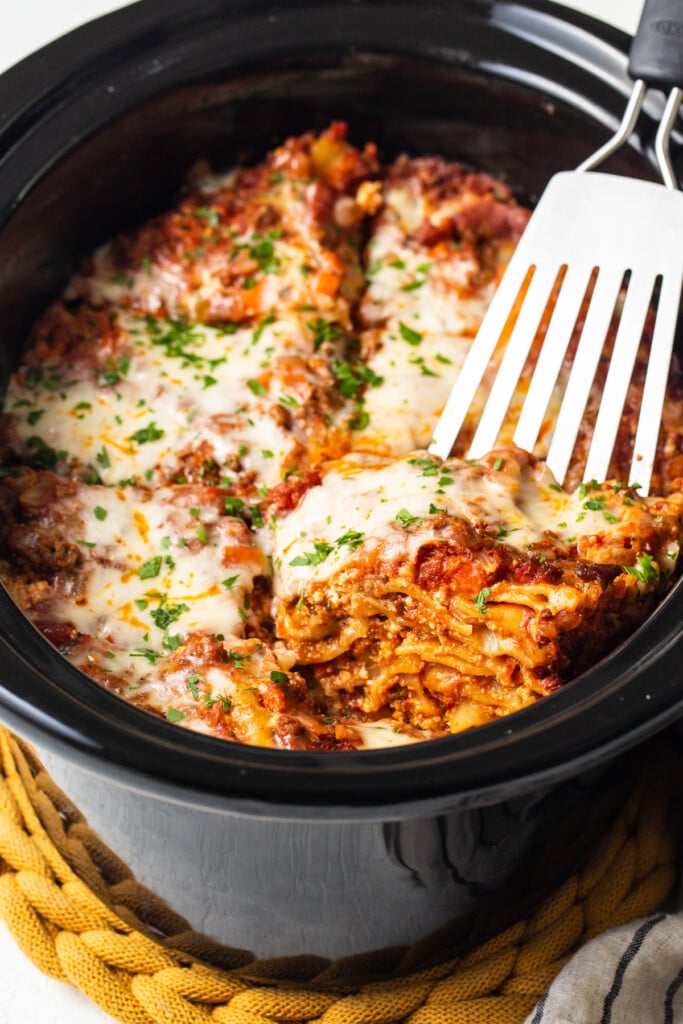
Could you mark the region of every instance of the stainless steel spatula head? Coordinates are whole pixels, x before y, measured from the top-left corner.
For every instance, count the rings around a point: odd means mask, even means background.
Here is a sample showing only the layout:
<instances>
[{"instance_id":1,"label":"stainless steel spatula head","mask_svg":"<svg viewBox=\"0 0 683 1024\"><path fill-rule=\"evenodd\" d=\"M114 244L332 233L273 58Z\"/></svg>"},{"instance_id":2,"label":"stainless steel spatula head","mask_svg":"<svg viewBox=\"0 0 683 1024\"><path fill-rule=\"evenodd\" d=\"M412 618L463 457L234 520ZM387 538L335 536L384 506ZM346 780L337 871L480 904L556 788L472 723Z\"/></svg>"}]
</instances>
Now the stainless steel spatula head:
<instances>
[{"instance_id":1,"label":"stainless steel spatula head","mask_svg":"<svg viewBox=\"0 0 683 1024\"><path fill-rule=\"evenodd\" d=\"M638 78L621 125L614 137L576 171L557 173L548 184L508 266L439 421L430 452L447 458L496 352L506 346L467 455L475 459L495 447L509 408L523 400L512 441L521 447L533 451L556 396L561 367L567 377L546 460L558 481L564 481L608 334L611 353L583 478L606 479L646 320L651 341L629 479L648 491L653 467L679 309L683 276L683 201L668 154L669 137L683 96L681 88L672 88L657 137L656 150L664 185L588 171L622 144L632 134L647 88L645 80ZM647 0L630 59L640 54L653 17L658 19L670 0ZM544 332L532 374L520 382L534 342ZM683 43L679 40L675 51L677 82L683 82Z\"/></svg>"}]
</instances>

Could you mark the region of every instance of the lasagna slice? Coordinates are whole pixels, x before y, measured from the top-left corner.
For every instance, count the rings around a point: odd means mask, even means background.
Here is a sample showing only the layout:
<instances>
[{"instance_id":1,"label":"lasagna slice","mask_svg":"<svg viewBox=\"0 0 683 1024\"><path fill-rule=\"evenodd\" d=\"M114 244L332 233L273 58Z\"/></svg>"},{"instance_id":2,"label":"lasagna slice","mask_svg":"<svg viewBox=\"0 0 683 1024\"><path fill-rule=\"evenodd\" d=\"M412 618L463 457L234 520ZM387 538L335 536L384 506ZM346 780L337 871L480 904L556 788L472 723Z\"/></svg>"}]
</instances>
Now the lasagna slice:
<instances>
[{"instance_id":1,"label":"lasagna slice","mask_svg":"<svg viewBox=\"0 0 683 1024\"><path fill-rule=\"evenodd\" d=\"M74 311L57 302L41 320L22 366L13 374L6 397L2 433L6 453L15 460L70 475L89 483L159 485L176 482L221 483L246 497L279 482L287 472L299 471L340 453L345 434L332 425L332 415L343 403L333 371L343 352L343 333L325 330L326 321L302 312L265 317L254 328L227 324L222 327L136 316L125 312L81 307Z\"/></svg>"},{"instance_id":2,"label":"lasagna slice","mask_svg":"<svg viewBox=\"0 0 683 1024\"><path fill-rule=\"evenodd\" d=\"M366 251L367 287L359 307L361 349L368 382L357 416L353 448L398 456L428 445L436 423L492 297L497 282L530 215L515 203L510 192L499 182L438 159L400 157L387 171L383 187L382 206L372 224Z\"/></svg>"},{"instance_id":3,"label":"lasagna slice","mask_svg":"<svg viewBox=\"0 0 683 1024\"><path fill-rule=\"evenodd\" d=\"M307 491L296 508L279 518L271 532L277 634L298 664L306 667L333 707L367 719L392 717L398 726L453 733L518 709L551 692L598 659L644 619L670 582L678 558L683 496L644 499L625 484L592 482L569 494L561 489L543 465L517 449L502 449L476 464L454 459L443 462L419 452L392 463L352 456L329 468L320 484Z\"/></svg>"},{"instance_id":4,"label":"lasagna slice","mask_svg":"<svg viewBox=\"0 0 683 1024\"><path fill-rule=\"evenodd\" d=\"M142 314L207 323L253 321L268 315L308 307L346 328L350 326L350 304L356 301L364 284L360 263L359 225L375 204L376 148L370 143L360 151L347 142L345 125L335 124L318 136L311 133L289 140L269 154L259 166L237 170L221 178L207 177L169 213L162 214L129 235L120 236L98 250L84 269L70 284L69 298L83 298L96 305L112 303Z\"/></svg>"}]
</instances>

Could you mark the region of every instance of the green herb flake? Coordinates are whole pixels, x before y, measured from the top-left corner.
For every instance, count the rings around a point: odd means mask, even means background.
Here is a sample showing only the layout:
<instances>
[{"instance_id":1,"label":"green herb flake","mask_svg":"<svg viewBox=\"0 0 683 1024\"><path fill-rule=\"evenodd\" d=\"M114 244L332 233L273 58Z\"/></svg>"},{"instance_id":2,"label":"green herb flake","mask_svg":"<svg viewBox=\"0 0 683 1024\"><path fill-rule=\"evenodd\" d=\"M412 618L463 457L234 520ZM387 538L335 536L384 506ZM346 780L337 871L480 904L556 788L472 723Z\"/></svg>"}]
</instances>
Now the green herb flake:
<instances>
[{"instance_id":1,"label":"green herb flake","mask_svg":"<svg viewBox=\"0 0 683 1024\"><path fill-rule=\"evenodd\" d=\"M149 648L139 648L130 654L130 657L141 657L146 659L150 664L154 665L162 656L162 654Z\"/></svg>"},{"instance_id":2,"label":"green herb flake","mask_svg":"<svg viewBox=\"0 0 683 1024\"><path fill-rule=\"evenodd\" d=\"M340 394L348 398L356 398L361 390L367 385L371 387L380 387L384 382L384 378L376 374L370 367L360 364L355 364L333 360L331 366Z\"/></svg>"},{"instance_id":3,"label":"green herb flake","mask_svg":"<svg viewBox=\"0 0 683 1024\"><path fill-rule=\"evenodd\" d=\"M264 522L261 510L258 505L249 506L249 513L252 527L258 529L264 527Z\"/></svg>"},{"instance_id":4,"label":"green herb flake","mask_svg":"<svg viewBox=\"0 0 683 1024\"><path fill-rule=\"evenodd\" d=\"M162 563L162 556L156 556L143 564L138 571L139 578L143 580L156 577L159 573Z\"/></svg>"},{"instance_id":5,"label":"green herb flake","mask_svg":"<svg viewBox=\"0 0 683 1024\"><path fill-rule=\"evenodd\" d=\"M242 514L244 507L244 503L242 499L238 497L230 495L226 495L224 499L224 508L227 515L234 516L239 516Z\"/></svg>"},{"instance_id":6,"label":"green herb flake","mask_svg":"<svg viewBox=\"0 0 683 1024\"><path fill-rule=\"evenodd\" d=\"M399 320L399 331L402 339L412 346L418 346L422 340L422 336L419 332L414 330L403 322Z\"/></svg>"},{"instance_id":7,"label":"green herb flake","mask_svg":"<svg viewBox=\"0 0 683 1024\"><path fill-rule=\"evenodd\" d=\"M484 587L479 591L474 600L475 605L481 614L486 614L486 606L491 594L491 589L488 587Z\"/></svg>"},{"instance_id":8,"label":"green herb flake","mask_svg":"<svg viewBox=\"0 0 683 1024\"><path fill-rule=\"evenodd\" d=\"M338 339L342 334L342 330L339 325L330 322L319 316L315 321L306 322L306 326L313 332L313 347L316 352L327 342L332 342Z\"/></svg>"},{"instance_id":9,"label":"green herb flake","mask_svg":"<svg viewBox=\"0 0 683 1024\"><path fill-rule=\"evenodd\" d=\"M278 671L272 671L270 674L270 680L278 685L282 685L288 683L289 679L288 675L282 672Z\"/></svg>"},{"instance_id":10,"label":"green herb flake","mask_svg":"<svg viewBox=\"0 0 683 1024\"><path fill-rule=\"evenodd\" d=\"M266 326L267 326L275 322L276 318L274 314L269 314L259 322L252 335L252 343L253 345L257 344L261 337Z\"/></svg>"},{"instance_id":11,"label":"green herb flake","mask_svg":"<svg viewBox=\"0 0 683 1024\"><path fill-rule=\"evenodd\" d=\"M356 411L349 421L349 428L354 431L360 431L366 429L370 422L370 415L363 409L361 408L356 410Z\"/></svg>"},{"instance_id":12,"label":"green herb flake","mask_svg":"<svg viewBox=\"0 0 683 1024\"><path fill-rule=\"evenodd\" d=\"M150 612L150 616L158 628L165 631L173 622L177 621L183 612L189 611L189 606L184 603L173 605L167 603L167 598L163 596L157 608Z\"/></svg>"},{"instance_id":13,"label":"green herb flake","mask_svg":"<svg viewBox=\"0 0 683 1024\"><path fill-rule=\"evenodd\" d=\"M104 521L107 517L109 511L98 505L94 507L94 514L96 518L100 521Z\"/></svg>"},{"instance_id":14,"label":"green herb flake","mask_svg":"<svg viewBox=\"0 0 683 1024\"><path fill-rule=\"evenodd\" d=\"M198 683L205 681L203 676L195 673L189 676L186 683L186 687L190 692L194 700L199 700L200 696L199 692Z\"/></svg>"},{"instance_id":15,"label":"green herb flake","mask_svg":"<svg viewBox=\"0 0 683 1024\"><path fill-rule=\"evenodd\" d=\"M158 428L155 422L151 421L146 427L142 428L130 435L128 439L135 442L139 445L157 440L163 437L164 433L163 429Z\"/></svg>"},{"instance_id":16,"label":"green herb flake","mask_svg":"<svg viewBox=\"0 0 683 1024\"><path fill-rule=\"evenodd\" d=\"M226 590L232 590L236 582L239 578L240 573L227 578L222 581L222 586L226 588Z\"/></svg>"},{"instance_id":17,"label":"green herb flake","mask_svg":"<svg viewBox=\"0 0 683 1024\"><path fill-rule=\"evenodd\" d=\"M293 566L314 566L319 564L325 560L334 550L334 546L325 541L317 541L313 543L313 551L296 557L287 564Z\"/></svg>"},{"instance_id":18,"label":"green herb flake","mask_svg":"<svg viewBox=\"0 0 683 1024\"><path fill-rule=\"evenodd\" d=\"M171 722L176 723L181 721L185 719L186 715L181 711L174 708L169 708L166 715L167 720Z\"/></svg>"},{"instance_id":19,"label":"green herb flake","mask_svg":"<svg viewBox=\"0 0 683 1024\"><path fill-rule=\"evenodd\" d=\"M109 456L106 447L103 446L100 451L96 455L96 460L99 466L103 468L109 468L111 464Z\"/></svg>"},{"instance_id":20,"label":"green herb flake","mask_svg":"<svg viewBox=\"0 0 683 1024\"><path fill-rule=\"evenodd\" d=\"M249 379L246 383L252 393L256 396L265 395L267 390L263 383L255 379Z\"/></svg>"},{"instance_id":21,"label":"green herb flake","mask_svg":"<svg viewBox=\"0 0 683 1024\"><path fill-rule=\"evenodd\" d=\"M425 518L413 515L403 507L396 515L395 519L404 530L414 525L421 525L424 521Z\"/></svg>"},{"instance_id":22,"label":"green herb flake","mask_svg":"<svg viewBox=\"0 0 683 1024\"><path fill-rule=\"evenodd\" d=\"M335 541L335 546L338 548L342 546L347 546L351 551L355 551L363 543L364 535L361 531L349 530Z\"/></svg>"},{"instance_id":23,"label":"green herb flake","mask_svg":"<svg viewBox=\"0 0 683 1024\"><path fill-rule=\"evenodd\" d=\"M646 552L642 552L636 558L636 566L625 566L623 570L643 583L648 583L656 581L659 576L658 566L650 554Z\"/></svg>"}]
</instances>

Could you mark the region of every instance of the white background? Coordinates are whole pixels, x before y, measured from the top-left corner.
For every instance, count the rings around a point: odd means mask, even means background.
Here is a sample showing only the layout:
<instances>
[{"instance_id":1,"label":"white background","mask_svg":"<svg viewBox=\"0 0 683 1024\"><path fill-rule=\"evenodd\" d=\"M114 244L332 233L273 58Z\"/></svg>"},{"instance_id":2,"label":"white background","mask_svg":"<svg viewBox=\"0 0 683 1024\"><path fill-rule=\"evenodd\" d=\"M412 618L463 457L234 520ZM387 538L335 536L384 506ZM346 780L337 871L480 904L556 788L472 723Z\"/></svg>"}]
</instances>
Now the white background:
<instances>
[{"instance_id":1,"label":"white background","mask_svg":"<svg viewBox=\"0 0 683 1024\"><path fill-rule=\"evenodd\" d=\"M112 1019L88 1002L79 992L43 976L19 952L7 930L0 923L0 1024L111 1024ZM129 4L114 0L13 0L3 5L0 41L0 72L46 43L83 22ZM643 0L571 0L567 5L604 19L629 32L634 32Z\"/></svg>"}]
</instances>

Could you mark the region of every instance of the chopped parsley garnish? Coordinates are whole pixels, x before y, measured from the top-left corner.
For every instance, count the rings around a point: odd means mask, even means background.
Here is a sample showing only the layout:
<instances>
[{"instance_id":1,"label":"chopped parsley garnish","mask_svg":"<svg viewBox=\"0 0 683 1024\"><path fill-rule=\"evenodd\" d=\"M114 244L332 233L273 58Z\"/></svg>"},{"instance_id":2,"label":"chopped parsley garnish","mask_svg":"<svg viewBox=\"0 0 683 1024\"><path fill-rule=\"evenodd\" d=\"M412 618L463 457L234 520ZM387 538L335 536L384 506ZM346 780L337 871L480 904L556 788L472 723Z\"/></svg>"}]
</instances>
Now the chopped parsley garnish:
<instances>
[{"instance_id":1,"label":"chopped parsley garnish","mask_svg":"<svg viewBox=\"0 0 683 1024\"><path fill-rule=\"evenodd\" d=\"M332 360L331 367L336 379L338 390L346 398L356 398L365 385L373 387L380 387L384 382L384 378L376 374L370 367L359 364L354 364Z\"/></svg>"},{"instance_id":2,"label":"chopped parsley garnish","mask_svg":"<svg viewBox=\"0 0 683 1024\"><path fill-rule=\"evenodd\" d=\"M89 485L95 485L103 483L102 479L95 467L88 463L84 477L85 483Z\"/></svg>"},{"instance_id":3,"label":"chopped parsley garnish","mask_svg":"<svg viewBox=\"0 0 683 1024\"><path fill-rule=\"evenodd\" d=\"M434 503L430 503L429 510L429 514L431 515L444 514L448 514L447 510L443 508L437 507Z\"/></svg>"},{"instance_id":4,"label":"chopped parsley garnish","mask_svg":"<svg viewBox=\"0 0 683 1024\"><path fill-rule=\"evenodd\" d=\"M193 215L198 219L204 220L208 226L214 228L220 226L220 216L217 210L209 207L200 207L193 211Z\"/></svg>"},{"instance_id":5,"label":"chopped parsley garnish","mask_svg":"<svg viewBox=\"0 0 683 1024\"><path fill-rule=\"evenodd\" d=\"M150 616L157 627L163 630L167 629L169 625L178 620L181 614L189 610L189 606L184 603L173 605L168 605L166 595L162 596L158 607L150 612Z\"/></svg>"},{"instance_id":6,"label":"chopped parsley garnish","mask_svg":"<svg viewBox=\"0 0 683 1024\"><path fill-rule=\"evenodd\" d=\"M130 654L130 657L144 657L150 664L154 665L162 656L162 654L149 648L140 648Z\"/></svg>"},{"instance_id":7,"label":"chopped parsley garnish","mask_svg":"<svg viewBox=\"0 0 683 1024\"><path fill-rule=\"evenodd\" d=\"M363 543L364 535L361 531L349 530L335 541L335 546L338 548L342 546L347 546L351 551L355 551Z\"/></svg>"},{"instance_id":8,"label":"chopped parsley garnish","mask_svg":"<svg viewBox=\"0 0 683 1024\"><path fill-rule=\"evenodd\" d=\"M261 337L266 326L274 323L276 318L274 314L269 314L259 322L252 335L252 344L257 344Z\"/></svg>"},{"instance_id":9,"label":"chopped parsley garnish","mask_svg":"<svg viewBox=\"0 0 683 1024\"><path fill-rule=\"evenodd\" d=\"M96 455L96 460L99 465L103 468L110 468L110 461L108 453L106 447L103 446L100 451Z\"/></svg>"},{"instance_id":10,"label":"chopped parsley garnish","mask_svg":"<svg viewBox=\"0 0 683 1024\"><path fill-rule=\"evenodd\" d=\"M100 386L112 386L118 384L123 376L126 376L130 368L130 358L126 356L121 356L115 363L110 360L108 366L104 369L98 371L99 375L99 380L98 382Z\"/></svg>"},{"instance_id":11,"label":"chopped parsley garnish","mask_svg":"<svg viewBox=\"0 0 683 1024\"><path fill-rule=\"evenodd\" d=\"M228 657L231 664L235 669L242 670L245 666L245 662L250 660L251 656L249 653L232 650L228 652Z\"/></svg>"},{"instance_id":12,"label":"chopped parsley garnish","mask_svg":"<svg viewBox=\"0 0 683 1024\"><path fill-rule=\"evenodd\" d=\"M236 574L223 580L222 584L227 590L231 590L238 579L240 574Z\"/></svg>"},{"instance_id":13,"label":"chopped parsley garnish","mask_svg":"<svg viewBox=\"0 0 683 1024\"><path fill-rule=\"evenodd\" d=\"M587 500L583 503L582 508L593 511L602 511L604 507L605 500L601 498L600 499L595 498Z\"/></svg>"},{"instance_id":14,"label":"chopped parsley garnish","mask_svg":"<svg viewBox=\"0 0 683 1024\"><path fill-rule=\"evenodd\" d=\"M169 708L166 715L168 721L175 723L179 722L185 719L186 715L181 711L174 708Z\"/></svg>"},{"instance_id":15,"label":"chopped parsley garnish","mask_svg":"<svg viewBox=\"0 0 683 1024\"><path fill-rule=\"evenodd\" d=\"M104 521L107 517L108 513L106 509L98 505L94 507L94 514L96 518L100 521Z\"/></svg>"},{"instance_id":16,"label":"chopped parsley garnish","mask_svg":"<svg viewBox=\"0 0 683 1024\"><path fill-rule=\"evenodd\" d=\"M140 579L147 579L156 577L159 573L162 563L162 556L156 556L143 564L138 571L138 575Z\"/></svg>"},{"instance_id":17,"label":"chopped parsley garnish","mask_svg":"<svg viewBox=\"0 0 683 1024\"><path fill-rule=\"evenodd\" d=\"M39 468L55 471L58 461L67 457L67 452L63 450L58 450L48 445L39 435L32 435L26 442L27 446L32 450L32 463Z\"/></svg>"},{"instance_id":18,"label":"chopped parsley garnish","mask_svg":"<svg viewBox=\"0 0 683 1024\"><path fill-rule=\"evenodd\" d=\"M297 556L287 564L293 566L314 566L319 564L325 560L334 550L334 546L325 541L317 541L313 543L314 552L308 552L302 555Z\"/></svg>"},{"instance_id":19,"label":"chopped parsley garnish","mask_svg":"<svg viewBox=\"0 0 683 1024\"><path fill-rule=\"evenodd\" d=\"M254 395L258 396L266 394L267 389L263 383L255 379L249 379L246 383L249 388Z\"/></svg>"},{"instance_id":20,"label":"chopped parsley garnish","mask_svg":"<svg viewBox=\"0 0 683 1024\"><path fill-rule=\"evenodd\" d=\"M200 695L199 694L198 683L206 680L201 674L196 673L189 676L186 685L194 700L198 700Z\"/></svg>"},{"instance_id":21,"label":"chopped parsley garnish","mask_svg":"<svg viewBox=\"0 0 683 1024\"><path fill-rule=\"evenodd\" d=\"M297 399L293 396L288 394L279 396L278 401L282 406L295 408L298 407L299 403Z\"/></svg>"},{"instance_id":22,"label":"chopped parsley garnish","mask_svg":"<svg viewBox=\"0 0 683 1024\"><path fill-rule=\"evenodd\" d=\"M414 525L419 525L424 522L424 518L412 514L404 508L396 514L396 520L403 529L406 529Z\"/></svg>"},{"instance_id":23,"label":"chopped parsley garnish","mask_svg":"<svg viewBox=\"0 0 683 1024\"><path fill-rule=\"evenodd\" d=\"M501 456L493 462L492 468L495 472L501 470L504 464L504 460Z\"/></svg>"},{"instance_id":24,"label":"chopped parsley garnish","mask_svg":"<svg viewBox=\"0 0 683 1024\"><path fill-rule=\"evenodd\" d=\"M370 415L361 407L356 409L354 414L349 421L349 428L354 431L360 431L366 429L370 422Z\"/></svg>"},{"instance_id":25,"label":"chopped parsley garnish","mask_svg":"<svg viewBox=\"0 0 683 1024\"><path fill-rule=\"evenodd\" d=\"M643 552L636 557L636 566L625 566L624 569L626 573L633 576L641 582L646 583L657 581L659 575L657 564L649 553Z\"/></svg>"},{"instance_id":26,"label":"chopped parsley garnish","mask_svg":"<svg viewBox=\"0 0 683 1024\"><path fill-rule=\"evenodd\" d=\"M272 671L270 674L270 680L278 685L282 685L287 683L289 679L288 675L282 672L278 671Z\"/></svg>"},{"instance_id":27,"label":"chopped parsley garnish","mask_svg":"<svg viewBox=\"0 0 683 1024\"><path fill-rule=\"evenodd\" d=\"M244 503L242 499L236 496L226 495L224 499L224 508L227 515L234 516L241 516L244 507Z\"/></svg>"},{"instance_id":28,"label":"chopped parsley garnish","mask_svg":"<svg viewBox=\"0 0 683 1024\"><path fill-rule=\"evenodd\" d=\"M418 346L422 340L422 336L419 332L414 330L403 322L399 320L399 329L401 336L406 342L412 346Z\"/></svg>"},{"instance_id":29,"label":"chopped parsley garnish","mask_svg":"<svg viewBox=\"0 0 683 1024\"><path fill-rule=\"evenodd\" d=\"M142 428L130 435L128 439L139 444L144 444L164 437L164 431L157 427L156 423L152 420L146 427Z\"/></svg>"},{"instance_id":30,"label":"chopped parsley garnish","mask_svg":"<svg viewBox=\"0 0 683 1024\"><path fill-rule=\"evenodd\" d=\"M249 257L256 262L261 270L265 273L273 273L278 274L282 273L280 258L275 255L273 241L283 235L283 229L277 229L268 232L264 237L254 233L249 241L241 243L235 243L231 254L232 258L241 250L247 250ZM248 283L245 279L245 288Z\"/></svg>"},{"instance_id":31,"label":"chopped parsley garnish","mask_svg":"<svg viewBox=\"0 0 683 1024\"><path fill-rule=\"evenodd\" d=\"M44 410L42 409L33 410L27 414L27 419L28 423L32 426L36 424L40 418L44 415Z\"/></svg>"},{"instance_id":32,"label":"chopped parsley garnish","mask_svg":"<svg viewBox=\"0 0 683 1024\"><path fill-rule=\"evenodd\" d=\"M314 336L313 341L314 351L318 351L325 342L331 342L339 338L342 334L342 330L340 326L330 322L319 316L315 321L307 322L306 326L312 331Z\"/></svg>"},{"instance_id":33,"label":"chopped parsley garnish","mask_svg":"<svg viewBox=\"0 0 683 1024\"><path fill-rule=\"evenodd\" d=\"M437 475L440 467L439 462L427 456L408 460L409 464L422 469L423 471L421 475L428 477Z\"/></svg>"},{"instance_id":34,"label":"chopped parsley garnish","mask_svg":"<svg viewBox=\"0 0 683 1024\"><path fill-rule=\"evenodd\" d=\"M249 506L249 513L252 527L257 529L263 527L264 522L261 510L258 505Z\"/></svg>"},{"instance_id":35,"label":"chopped parsley garnish","mask_svg":"<svg viewBox=\"0 0 683 1024\"><path fill-rule=\"evenodd\" d=\"M485 614L487 601L489 600L491 593L491 589L488 587L484 587L479 591L474 600L475 605L481 614Z\"/></svg>"}]
</instances>

